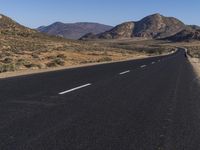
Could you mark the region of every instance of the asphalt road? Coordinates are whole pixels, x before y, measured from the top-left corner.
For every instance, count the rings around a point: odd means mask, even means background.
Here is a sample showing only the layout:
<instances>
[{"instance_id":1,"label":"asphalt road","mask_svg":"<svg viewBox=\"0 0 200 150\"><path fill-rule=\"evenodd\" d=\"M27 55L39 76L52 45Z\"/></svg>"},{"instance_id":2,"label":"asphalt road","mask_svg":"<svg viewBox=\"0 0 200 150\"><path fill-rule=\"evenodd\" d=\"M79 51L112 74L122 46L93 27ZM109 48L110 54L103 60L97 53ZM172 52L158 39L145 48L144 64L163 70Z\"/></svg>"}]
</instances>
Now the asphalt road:
<instances>
[{"instance_id":1,"label":"asphalt road","mask_svg":"<svg viewBox=\"0 0 200 150\"><path fill-rule=\"evenodd\" d=\"M184 55L184 50L180 50L172 55L123 62L72 69L34 75L30 75L5 79L0 79L0 150L200 150L200 87L196 76L193 71L192 67Z\"/></svg>"}]
</instances>

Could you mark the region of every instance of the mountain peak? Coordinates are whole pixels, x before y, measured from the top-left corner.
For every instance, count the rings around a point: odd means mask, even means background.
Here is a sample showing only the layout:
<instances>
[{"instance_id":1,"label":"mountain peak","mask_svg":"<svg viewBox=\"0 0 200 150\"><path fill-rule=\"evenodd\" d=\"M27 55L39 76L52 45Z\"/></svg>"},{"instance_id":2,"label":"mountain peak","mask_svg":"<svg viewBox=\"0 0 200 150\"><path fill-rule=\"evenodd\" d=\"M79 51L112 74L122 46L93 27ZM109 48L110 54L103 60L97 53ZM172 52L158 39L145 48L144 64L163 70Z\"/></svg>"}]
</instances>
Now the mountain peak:
<instances>
[{"instance_id":1,"label":"mountain peak","mask_svg":"<svg viewBox=\"0 0 200 150\"><path fill-rule=\"evenodd\" d=\"M149 16L159 17L163 17L164 16L159 13L156 13Z\"/></svg>"},{"instance_id":2,"label":"mountain peak","mask_svg":"<svg viewBox=\"0 0 200 150\"><path fill-rule=\"evenodd\" d=\"M65 23L58 21L52 24L53 25L61 25Z\"/></svg>"},{"instance_id":3,"label":"mountain peak","mask_svg":"<svg viewBox=\"0 0 200 150\"><path fill-rule=\"evenodd\" d=\"M154 20L165 18L167 18L162 15L158 13L156 13L148 16L147 16L140 20L140 21L143 20L151 20L149 19Z\"/></svg>"}]
</instances>

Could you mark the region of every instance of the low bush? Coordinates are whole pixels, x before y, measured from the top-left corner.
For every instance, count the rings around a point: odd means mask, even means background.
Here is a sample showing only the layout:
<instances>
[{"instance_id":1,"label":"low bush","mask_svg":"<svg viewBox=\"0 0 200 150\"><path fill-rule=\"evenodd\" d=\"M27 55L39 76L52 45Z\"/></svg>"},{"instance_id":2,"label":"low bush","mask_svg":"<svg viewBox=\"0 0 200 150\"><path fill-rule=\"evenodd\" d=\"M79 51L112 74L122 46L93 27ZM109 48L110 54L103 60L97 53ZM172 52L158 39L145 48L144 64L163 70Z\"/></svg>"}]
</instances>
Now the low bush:
<instances>
[{"instance_id":1,"label":"low bush","mask_svg":"<svg viewBox=\"0 0 200 150\"><path fill-rule=\"evenodd\" d=\"M64 66L65 65L65 61L63 59L59 58L56 58L54 59L45 65L48 67L53 67L60 66Z\"/></svg>"},{"instance_id":2,"label":"low bush","mask_svg":"<svg viewBox=\"0 0 200 150\"><path fill-rule=\"evenodd\" d=\"M112 58L108 57L102 57L104 58L100 58L97 62L103 62L112 61Z\"/></svg>"},{"instance_id":3,"label":"low bush","mask_svg":"<svg viewBox=\"0 0 200 150\"><path fill-rule=\"evenodd\" d=\"M8 64L12 63L13 61L13 59L8 57L6 58L1 62Z\"/></svg>"},{"instance_id":4,"label":"low bush","mask_svg":"<svg viewBox=\"0 0 200 150\"><path fill-rule=\"evenodd\" d=\"M0 73L11 71L15 71L16 69L16 68L15 64L0 64Z\"/></svg>"}]
</instances>

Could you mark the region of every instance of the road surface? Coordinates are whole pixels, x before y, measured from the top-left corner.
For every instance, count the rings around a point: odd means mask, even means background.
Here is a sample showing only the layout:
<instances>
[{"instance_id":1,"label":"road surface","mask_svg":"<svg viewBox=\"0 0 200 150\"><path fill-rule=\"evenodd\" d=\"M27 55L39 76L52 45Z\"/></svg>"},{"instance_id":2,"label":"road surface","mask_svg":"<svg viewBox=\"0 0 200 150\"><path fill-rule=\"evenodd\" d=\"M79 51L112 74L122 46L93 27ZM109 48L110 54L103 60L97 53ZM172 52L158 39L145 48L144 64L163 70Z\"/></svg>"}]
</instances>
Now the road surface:
<instances>
[{"instance_id":1,"label":"road surface","mask_svg":"<svg viewBox=\"0 0 200 150\"><path fill-rule=\"evenodd\" d=\"M3 150L196 150L200 149L200 94L198 80L194 73L190 64L184 56L184 50L181 49L177 52L170 55L130 61L72 69L34 75L30 75L5 79L0 79L0 149Z\"/></svg>"}]
</instances>

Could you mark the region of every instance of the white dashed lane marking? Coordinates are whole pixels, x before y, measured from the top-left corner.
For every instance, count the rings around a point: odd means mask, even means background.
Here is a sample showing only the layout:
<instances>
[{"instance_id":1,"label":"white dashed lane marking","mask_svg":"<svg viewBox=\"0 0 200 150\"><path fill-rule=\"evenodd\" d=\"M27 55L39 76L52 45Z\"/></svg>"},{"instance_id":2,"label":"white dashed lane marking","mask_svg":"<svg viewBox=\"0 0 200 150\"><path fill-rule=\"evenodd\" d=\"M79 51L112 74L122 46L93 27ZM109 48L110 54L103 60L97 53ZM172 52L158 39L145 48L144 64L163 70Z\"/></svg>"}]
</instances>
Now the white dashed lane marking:
<instances>
[{"instance_id":1,"label":"white dashed lane marking","mask_svg":"<svg viewBox=\"0 0 200 150\"><path fill-rule=\"evenodd\" d=\"M143 66L139 66L142 68L146 67L146 65L141 65Z\"/></svg>"},{"instance_id":2,"label":"white dashed lane marking","mask_svg":"<svg viewBox=\"0 0 200 150\"><path fill-rule=\"evenodd\" d=\"M129 73L131 71L129 70L119 73L119 75L123 75Z\"/></svg>"},{"instance_id":3,"label":"white dashed lane marking","mask_svg":"<svg viewBox=\"0 0 200 150\"><path fill-rule=\"evenodd\" d=\"M83 85L70 89L59 93L59 95L61 95L66 94L79 89L87 87L93 84L89 83L84 85Z\"/></svg>"}]
</instances>

